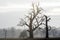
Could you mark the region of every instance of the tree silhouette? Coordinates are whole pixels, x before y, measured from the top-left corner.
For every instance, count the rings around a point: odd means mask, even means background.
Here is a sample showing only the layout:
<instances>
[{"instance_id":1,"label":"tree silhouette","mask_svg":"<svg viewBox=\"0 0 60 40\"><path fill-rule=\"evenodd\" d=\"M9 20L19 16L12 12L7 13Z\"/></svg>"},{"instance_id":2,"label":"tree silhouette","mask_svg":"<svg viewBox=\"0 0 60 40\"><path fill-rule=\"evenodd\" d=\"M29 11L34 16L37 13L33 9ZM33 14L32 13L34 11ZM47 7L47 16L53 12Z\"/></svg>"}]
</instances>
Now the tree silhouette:
<instances>
[{"instance_id":1,"label":"tree silhouette","mask_svg":"<svg viewBox=\"0 0 60 40\"><path fill-rule=\"evenodd\" d=\"M42 13L42 8L39 7L39 2L37 5L33 3L32 4L32 8L30 13L27 14L29 15L26 15L25 19L21 18L19 24L16 25L19 26L26 26L30 29L26 31L28 31L31 39L32 37L33 39L33 33L39 26L40 28L40 24L41 26L43 21L44 21L41 11Z\"/></svg>"},{"instance_id":2,"label":"tree silhouette","mask_svg":"<svg viewBox=\"0 0 60 40\"><path fill-rule=\"evenodd\" d=\"M46 38L49 38L49 31L51 30L51 26L48 25L48 21L49 22L51 18L48 18L48 16L44 15L45 19L44 17L45 23L46 24L42 23L42 24L46 26L45 28L46 32ZM44 30L43 28L42 30Z\"/></svg>"},{"instance_id":3,"label":"tree silhouette","mask_svg":"<svg viewBox=\"0 0 60 40\"><path fill-rule=\"evenodd\" d=\"M44 19L43 17L44 21L46 22L41 24L45 25L44 29L42 28L38 28L45 31L46 33L46 38L49 38L49 31L51 30L51 26L47 24L49 23L47 22L49 22L51 18L47 18L49 17L45 15L43 15Z\"/></svg>"},{"instance_id":4,"label":"tree silhouette","mask_svg":"<svg viewBox=\"0 0 60 40\"><path fill-rule=\"evenodd\" d=\"M6 40L7 34L7 30L5 29L3 29L4 33L5 39Z\"/></svg>"},{"instance_id":5,"label":"tree silhouette","mask_svg":"<svg viewBox=\"0 0 60 40\"><path fill-rule=\"evenodd\" d=\"M15 36L15 30L17 30L13 27L11 27L11 37L14 38Z\"/></svg>"},{"instance_id":6,"label":"tree silhouette","mask_svg":"<svg viewBox=\"0 0 60 40\"><path fill-rule=\"evenodd\" d=\"M19 38L26 38L27 36L27 32L28 31L24 30L20 33Z\"/></svg>"},{"instance_id":7,"label":"tree silhouette","mask_svg":"<svg viewBox=\"0 0 60 40\"><path fill-rule=\"evenodd\" d=\"M48 18L45 14L46 22L46 38L49 38L48 27L48 22L50 19L51 18L47 19Z\"/></svg>"}]
</instances>

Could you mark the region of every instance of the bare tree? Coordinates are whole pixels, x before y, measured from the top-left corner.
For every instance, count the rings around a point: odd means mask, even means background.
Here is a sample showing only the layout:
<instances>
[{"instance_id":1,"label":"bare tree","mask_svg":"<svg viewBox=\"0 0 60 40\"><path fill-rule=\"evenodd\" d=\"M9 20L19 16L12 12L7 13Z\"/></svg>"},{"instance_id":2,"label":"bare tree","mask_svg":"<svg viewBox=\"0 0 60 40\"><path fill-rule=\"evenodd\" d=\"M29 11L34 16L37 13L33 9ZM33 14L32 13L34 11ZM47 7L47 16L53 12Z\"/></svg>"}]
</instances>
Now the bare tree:
<instances>
[{"instance_id":1,"label":"bare tree","mask_svg":"<svg viewBox=\"0 0 60 40\"><path fill-rule=\"evenodd\" d=\"M6 40L7 34L7 30L5 29L3 29L4 33L5 39Z\"/></svg>"},{"instance_id":2,"label":"bare tree","mask_svg":"<svg viewBox=\"0 0 60 40\"><path fill-rule=\"evenodd\" d=\"M20 33L19 38L26 38L27 36L27 32L28 31L24 30Z\"/></svg>"},{"instance_id":3,"label":"bare tree","mask_svg":"<svg viewBox=\"0 0 60 40\"><path fill-rule=\"evenodd\" d=\"M47 19L48 18L45 14L46 21L45 26L46 24L46 38L49 38L48 27L48 22L50 19L51 18Z\"/></svg>"},{"instance_id":4,"label":"bare tree","mask_svg":"<svg viewBox=\"0 0 60 40\"><path fill-rule=\"evenodd\" d=\"M15 28L13 27L11 27L11 37L14 38L15 36Z\"/></svg>"},{"instance_id":5,"label":"bare tree","mask_svg":"<svg viewBox=\"0 0 60 40\"><path fill-rule=\"evenodd\" d=\"M20 18L22 19L19 19L22 21L18 22L20 23L16 25L21 26L25 26L26 28L26 25L29 29L30 30L26 30L29 32L30 38L33 38L33 33L39 26L40 28L40 24L41 26L43 21L44 21L43 17L41 13L42 12L42 8L39 7L39 2L36 6L33 2L32 4L32 8L31 11L28 15L27 14L25 19Z\"/></svg>"},{"instance_id":6,"label":"bare tree","mask_svg":"<svg viewBox=\"0 0 60 40\"><path fill-rule=\"evenodd\" d=\"M49 38L49 31L51 30L51 26L47 24L49 23L47 22L49 22L51 18L48 18L48 16L44 15L45 19L44 17L45 23L46 24L43 23L41 23L47 27L45 27L46 31L46 38ZM43 28L43 30L44 30L44 29Z\"/></svg>"}]
</instances>

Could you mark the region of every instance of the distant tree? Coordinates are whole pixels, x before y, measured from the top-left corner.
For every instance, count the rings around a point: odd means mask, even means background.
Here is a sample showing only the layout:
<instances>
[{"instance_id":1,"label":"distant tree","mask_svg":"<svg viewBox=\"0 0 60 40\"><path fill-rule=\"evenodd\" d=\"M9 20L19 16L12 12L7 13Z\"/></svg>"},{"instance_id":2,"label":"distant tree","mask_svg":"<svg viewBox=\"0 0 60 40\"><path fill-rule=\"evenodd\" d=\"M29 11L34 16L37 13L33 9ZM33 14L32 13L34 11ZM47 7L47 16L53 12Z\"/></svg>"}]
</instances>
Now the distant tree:
<instances>
[{"instance_id":1,"label":"distant tree","mask_svg":"<svg viewBox=\"0 0 60 40\"><path fill-rule=\"evenodd\" d=\"M49 33L50 33L50 35L54 36L52 37L57 37L56 33L57 35L58 33L57 32L57 28L56 27L52 27Z\"/></svg>"},{"instance_id":2,"label":"distant tree","mask_svg":"<svg viewBox=\"0 0 60 40\"><path fill-rule=\"evenodd\" d=\"M7 36L7 30L5 29L3 29L4 34L5 38L5 40L6 40Z\"/></svg>"},{"instance_id":3,"label":"distant tree","mask_svg":"<svg viewBox=\"0 0 60 40\"><path fill-rule=\"evenodd\" d=\"M24 30L20 33L19 38L26 38L27 36L27 31Z\"/></svg>"},{"instance_id":4,"label":"distant tree","mask_svg":"<svg viewBox=\"0 0 60 40\"><path fill-rule=\"evenodd\" d=\"M29 29L30 30L26 30L29 32L30 38L33 38L33 32L39 27L41 27L39 26L43 24L42 23L44 20L41 12L42 12L43 9L39 7L39 2L36 6L33 2L32 5L32 7L31 12L27 15L26 15L25 19L21 18L19 24L16 25L21 26L25 26L26 28L26 25Z\"/></svg>"},{"instance_id":5,"label":"distant tree","mask_svg":"<svg viewBox=\"0 0 60 40\"><path fill-rule=\"evenodd\" d=\"M11 35L13 39L15 36L15 28L13 27L11 27Z\"/></svg>"}]
</instances>

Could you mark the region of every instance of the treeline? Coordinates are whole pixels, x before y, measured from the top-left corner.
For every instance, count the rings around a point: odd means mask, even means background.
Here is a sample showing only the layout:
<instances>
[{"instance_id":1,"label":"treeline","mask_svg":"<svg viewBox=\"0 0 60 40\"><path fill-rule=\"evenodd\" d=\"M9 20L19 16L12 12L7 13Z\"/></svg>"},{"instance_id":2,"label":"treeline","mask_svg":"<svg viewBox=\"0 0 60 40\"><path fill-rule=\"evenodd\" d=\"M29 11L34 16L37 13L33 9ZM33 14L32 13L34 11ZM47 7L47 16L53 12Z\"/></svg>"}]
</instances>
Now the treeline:
<instances>
[{"instance_id":1,"label":"treeline","mask_svg":"<svg viewBox=\"0 0 60 40\"><path fill-rule=\"evenodd\" d=\"M28 38L29 36L29 32L25 30L17 29L16 29L12 27L13 28L7 29L0 29L0 38L6 38L4 37L9 38ZM60 37L60 28L56 28L52 27L52 28L49 32L49 37ZM45 38L45 33L46 33L44 28L44 30L36 29L36 31L34 31L34 37L37 38Z\"/></svg>"},{"instance_id":2,"label":"treeline","mask_svg":"<svg viewBox=\"0 0 60 40\"><path fill-rule=\"evenodd\" d=\"M13 27L12 28L6 29L0 29L0 38L6 38L4 37L9 38L18 38L19 35L21 31L20 29L17 29Z\"/></svg>"}]
</instances>

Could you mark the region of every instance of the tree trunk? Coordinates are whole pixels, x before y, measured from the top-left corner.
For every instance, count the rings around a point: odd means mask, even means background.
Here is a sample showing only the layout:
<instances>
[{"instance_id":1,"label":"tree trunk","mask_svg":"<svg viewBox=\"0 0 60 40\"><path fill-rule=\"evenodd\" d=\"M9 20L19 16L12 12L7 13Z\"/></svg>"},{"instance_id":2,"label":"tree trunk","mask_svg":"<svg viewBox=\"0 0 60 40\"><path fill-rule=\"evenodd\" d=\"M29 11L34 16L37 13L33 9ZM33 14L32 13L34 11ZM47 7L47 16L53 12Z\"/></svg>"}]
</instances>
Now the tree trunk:
<instances>
[{"instance_id":1,"label":"tree trunk","mask_svg":"<svg viewBox=\"0 0 60 40\"><path fill-rule=\"evenodd\" d=\"M30 20L30 28L29 26L30 31L29 36L30 34L30 38L33 38L33 34L32 25L32 20Z\"/></svg>"},{"instance_id":2,"label":"tree trunk","mask_svg":"<svg viewBox=\"0 0 60 40\"><path fill-rule=\"evenodd\" d=\"M30 38L33 38L33 31L30 31Z\"/></svg>"},{"instance_id":3,"label":"tree trunk","mask_svg":"<svg viewBox=\"0 0 60 40\"><path fill-rule=\"evenodd\" d=\"M47 16L45 16L46 18L46 38L49 38L48 29L48 27Z\"/></svg>"}]
</instances>

